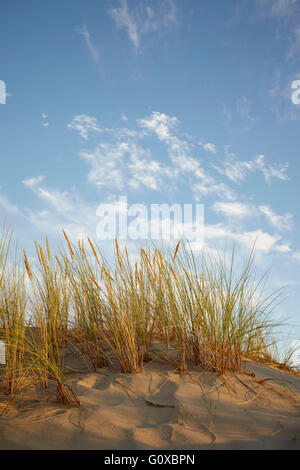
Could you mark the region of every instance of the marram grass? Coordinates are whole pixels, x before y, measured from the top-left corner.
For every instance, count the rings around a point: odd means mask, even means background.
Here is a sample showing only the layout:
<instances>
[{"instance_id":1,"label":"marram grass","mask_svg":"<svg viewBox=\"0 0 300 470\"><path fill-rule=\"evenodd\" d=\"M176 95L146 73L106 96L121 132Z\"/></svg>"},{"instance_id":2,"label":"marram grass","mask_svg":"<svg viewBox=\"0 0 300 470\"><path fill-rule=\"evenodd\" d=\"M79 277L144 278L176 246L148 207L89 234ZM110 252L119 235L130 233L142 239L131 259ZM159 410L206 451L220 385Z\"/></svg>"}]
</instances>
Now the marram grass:
<instances>
[{"instance_id":1,"label":"marram grass","mask_svg":"<svg viewBox=\"0 0 300 470\"><path fill-rule=\"evenodd\" d=\"M5 392L12 395L21 390L24 383L47 388L50 382L56 384L58 402L81 405L77 395L68 384L64 365L65 351L71 347L86 359L92 368L117 367L124 373L137 373L157 356L168 360L176 372L185 373L191 365L221 374L231 371L244 371L246 360L271 362L274 343L272 311L279 301L280 292L265 297L264 290L266 278L256 280L253 268L254 254L253 249L242 265L236 263L235 248L229 261L220 256L195 256L187 243L179 242L174 251L156 248L150 249L141 247L138 259L132 262L126 248L122 251L115 240L115 263L108 263L100 249L90 239L78 241L78 247L71 243L65 230L65 249L53 254L47 238L44 245L35 243L37 265L32 264L24 250L24 263L21 268L17 263L7 264L12 232L4 230L0 240L0 338L6 343L6 364L0 370L0 384Z\"/></svg>"}]
</instances>

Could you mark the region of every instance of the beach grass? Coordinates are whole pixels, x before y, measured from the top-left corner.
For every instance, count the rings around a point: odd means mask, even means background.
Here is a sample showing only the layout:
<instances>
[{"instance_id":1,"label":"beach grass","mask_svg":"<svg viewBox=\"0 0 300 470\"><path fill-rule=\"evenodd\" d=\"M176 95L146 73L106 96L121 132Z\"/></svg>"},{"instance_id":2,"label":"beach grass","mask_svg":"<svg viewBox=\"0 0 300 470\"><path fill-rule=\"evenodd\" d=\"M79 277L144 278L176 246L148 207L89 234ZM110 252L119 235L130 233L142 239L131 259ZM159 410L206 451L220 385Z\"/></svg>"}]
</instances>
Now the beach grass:
<instances>
[{"instance_id":1,"label":"beach grass","mask_svg":"<svg viewBox=\"0 0 300 470\"><path fill-rule=\"evenodd\" d=\"M157 247L140 249L138 258L131 260L126 247L123 251L115 239L115 262L109 263L102 252L91 239L79 240L75 247L64 230L65 247L53 254L47 237L44 246L35 242L36 264L32 263L24 250L24 263L8 262L12 231L4 229L0 241L0 335L6 346L6 364L1 366L0 385L7 394L12 395L22 389L23 384L47 388L51 382L56 385L57 402L81 405L77 396L68 383L65 371L65 352L70 348L86 359L93 371L104 367L117 368L127 374L140 372L156 355L172 364L172 369L184 375L191 366L221 374L244 371L247 360L270 363L275 342L273 311L280 299L281 292L265 295L266 276L256 280L254 269L254 248L243 262L234 247L229 259L218 253L214 256L195 255L188 244L181 240L173 250Z\"/></svg>"}]
</instances>

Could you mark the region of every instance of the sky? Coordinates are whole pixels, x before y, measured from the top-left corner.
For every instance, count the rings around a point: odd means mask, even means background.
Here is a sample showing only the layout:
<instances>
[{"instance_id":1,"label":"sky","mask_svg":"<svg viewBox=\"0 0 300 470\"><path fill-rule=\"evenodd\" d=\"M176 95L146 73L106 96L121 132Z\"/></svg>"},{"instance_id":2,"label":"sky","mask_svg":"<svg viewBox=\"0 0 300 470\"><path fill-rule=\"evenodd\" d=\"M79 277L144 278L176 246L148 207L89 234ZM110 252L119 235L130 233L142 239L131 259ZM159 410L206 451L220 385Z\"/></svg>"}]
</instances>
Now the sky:
<instances>
[{"instance_id":1,"label":"sky","mask_svg":"<svg viewBox=\"0 0 300 470\"><path fill-rule=\"evenodd\" d=\"M300 95L297 90L300 78L300 0L88 0L64 0L40 1L2 0L0 8L0 81L5 84L5 103L0 103L0 218L13 226L18 245L30 252L34 240L41 240L47 233L53 242L60 240L63 226L73 240L88 235L97 240L98 208L101 203L117 203L119 196L126 196L129 204L203 204L205 213L205 246L209 251L236 243L241 252L249 250L256 241L256 263L259 273L270 268L269 289L285 288L285 300L278 308L277 314L286 324L292 343L300 339L299 287L300 283L300 223L298 206L299 194Z\"/></svg>"}]
</instances>

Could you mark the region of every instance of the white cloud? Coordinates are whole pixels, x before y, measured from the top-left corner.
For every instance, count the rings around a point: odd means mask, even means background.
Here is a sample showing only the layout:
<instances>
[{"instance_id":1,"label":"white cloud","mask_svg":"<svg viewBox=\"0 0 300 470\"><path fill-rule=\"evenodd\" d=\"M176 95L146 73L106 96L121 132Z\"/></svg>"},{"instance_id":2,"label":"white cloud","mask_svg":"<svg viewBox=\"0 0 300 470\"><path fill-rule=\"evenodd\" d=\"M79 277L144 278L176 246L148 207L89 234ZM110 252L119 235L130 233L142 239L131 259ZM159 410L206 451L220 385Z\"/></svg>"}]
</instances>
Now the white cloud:
<instances>
[{"instance_id":1,"label":"white cloud","mask_svg":"<svg viewBox=\"0 0 300 470\"><path fill-rule=\"evenodd\" d=\"M285 181L289 180L287 173L288 163L278 164L274 165L266 164L264 155L259 155L254 159L246 163L247 168L251 171L258 170L262 172L267 183L270 184L273 177Z\"/></svg>"},{"instance_id":2,"label":"white cloud","mask_svg":"<svg viewBox=\"0 0 300 470\"><path fill-rule=\"evenodd\" d=\"M92 152L84 150L81 151L80 155L87 163L91 168L88 174L88 180L100 188L123 189L127 183L131 189L139 190L144 186L145 188L157 191L162 191L163 187L163 179L171 176L170 168L162 166L160 162L153 160L151 151L140 146L133 142L125 141L116 143L104 143L95 148Z\"/></svg>"},{"instance_id":3,"label":"white cloud","mask_svg":"<svg viewBox=\"0 0 300 470\"><path fill-rule=\"evenodd\" d=\"M108 12L112 17L119 29L124 29L133 45L136 52L140 52L141 46L141 38L148 34L164 30L177 23L177 9L174 0L163 0L156 9L147 5L143 1L130 10L128 6L127 0L121 0L121 6L118 8L111 8Z\"/></svg>"},{"instance_id":4,"label":"white cloud","mask_svg":"<svg viewBox=\"0 0 300 470\"><path fill-rule=\"evenodd\" d=\"M154 112L148 117L137 121L140 126L148 131L156 134L159 140L163 142L167 145L169 157L173 165L173 176L176 177L187 174L194 180L192 187L193 191L197 198L201 195L210 195L214 193L222 194L229 199L233 199L235 194L223 183L218 182L202 168L198 160L190 156L191 148L190 144L185 140L180 139L176 134L178 130L179 120L175 117L169 116L163 113Z\"/></svg>"},{"instance_id":5,"label":"white cloud","mask_svg":"<svg viewBox=\"0 0 300 470\"><path fill-rule=\"evenodd\" d=\"M169 156L174 166L174 172L175 174L192 172L195 176L202 178L204 177L204 173L198 161L189 155L190 147L187 141L182 140L175 135L179 123L176 117L169 116L163 113L153 112L149 117L137 120L137 121L140 126L148 131L155 133L159 140L167 144Z\"/></svg>"},{"instance_id":6,"label":"white cloud","mask_svg":"<svg viewBox=\"0 0 300 470\"><path fill-rule=\"evenodd\" d=\"M128 10L127 0L121 0L121 8L114 8L109 10L110 15L112 16L119 29L124 28L137 51L139 50L140 39L138 30L138 26L133 14Z\"/></svg>"},{"instance_id":7,"label":"white cloud","mask_svg":"<svg viewBox=\"0 0 300 470\"><path fill-rule=\"evenodd\" d=\"M14 204L1 192L1 187L0 190L0 206L7 214L12 215L17 215L19 214L19 210L18 206Z\"/></svg>"},{"instance_id":8,"label":"white cloud","mask_svg":"<svg viewBox=\"0 0 300 470\"><path fill-rule=\"evenodd\" d=\"M84 39L86 45L92 58L101 70L102 71L101 61L100 56L100 54L98 50L93 43L91 39L90 33L88 30L86 25L84 25L78 32Z\"/></svg>"},{"instance_id":9,"label":"white cloud","mask_svg":"<svg viewBox=\"0 0 300 470\"><path fill-rule=\"evenodd\" d=\"M75 190L62 192L57 189L47 188L41 185L45 177L37 177L23 180L23 184L33 192L37 196L40 201L40 207L37 209L32 209L26 206L20 207L14 204L4 195L0 192L0 206L6 214L14 217L14 225L18 226L18 219L21 225L21 230L20 235L25 239L25 233L29 228L31 233L30 238L30 244L37 233L43 232L47 234L57 236L61 235L62 228L66 229L72 240L75 240L80 237L85 237L88 235L94 237L96 232L97 221L96 211L97 207L84 201Z\"/></svg>"},{"instance_id":10,"label":"white cloud","mask_svg":"<svg viewBox=\"0 0 300 470\"><path fill-rule=\"evenodd\" d=\"M225 154L226 158L224 162L222 167L215 165L212 166L221 174L225 176L235 183L239 183L240 181L244 180L246 175L247 169L245 162L240 161L236 155L228 149L230 148L226 146L225 150Z\"/></svg>"},{"instance_id":11,"label":"white cloud","mask_svg":"<svg viewBox=\"0 0 300 470\"><path fill-rule=\"evenodd\" d=\"M30 188L33 188L39 185L45 178L45 176L43 175L39 175L39 176L26 179L22 181L22 184Z\"/></svg>"},{"instance_id":12,"label":"white cloud","mask_svg":"<svg viewBox=\"0 0 300 470\"><path fill-rule=\"evenodd\" d=\"M288 58L290 58L294 56L299 53L300 49L300 27L299 27L295 29L292 39L292 43L290 48L288 52Z\"/></svg>"},{"instance_id":13,"label":"white cloud","mask_svg":"<svg viewBox=\"0 0 300 470\"><path fill-rule=\"evenodd\" d=\"M258 230L246 232L236 235L236 240L246 246L250 249L255 245L255 249L259 251L269 252L272 248L276 249L276 243L281 239L277 236L274 236L262 231L263 230L259 229Z\"/></svg>"},{"instance_id":14,"label":"white cloud","mask_svg":"<svg viewBox=\"0 0 300 470\"><path fill-rule=\"evenodd\" d=\"M56 190L49 190L41 187L37 187L39 188L34 189L36 194L49 205L51 206L58 212L66 213L72 210L73 205L70 203L69 196L67 192L63 192Z\"/></svg>"},{"instance_id":15,"label":"white cloud","mask_svg":"<svg viewBox=\"0 0 300 470\"><path fill-rule=\"evenodd\" d=\"M265 217L269 224L273 226L279 232L283 231L290 230L292 225L293 215L288 213L283 215L278 215L273 211L271 207L266 205L256 206L243 203L233 202L215 202L212 207L215 212L221 214L226 217L233 218L256 217L262 215ZM289 251L284 249L284 245L280 251Z\"/></svg>"},{"instance_id":16,"label":"white cloud","mask_svg":"<svg viewBox=\"0 0 300 470\"><path fill-rule=\"evenodd\" d=\"M299 26L300 4L299 0L256 0L256 5L258 14L263 17L270 17L288 25L290 31L287 36L287 34L285 34L289 39L291 43L287 55L288 58L294 57L299 52L300 48L300 30Z\"/></svg>"},{"instance_id":17,"label":"white cloud","mask_svg":"<svg viewBox=\"0 0 300 470\"><path fill-rule=\"evenodd\" d=\"M48 127L49 125L49 124L46 120L48 116L47 115L47 114L43 112L41 115L42 119L43 119L42 126L44 127Z\"/></svg>"},{"instance_id":18,"label":"white cloud","mask_svg":"<svg viewBox=\"0 0 300 470\"><path fill-rule=\"evenodd\" d=\"M94 150L81 150L80 155L89 167L88 180L102 190L104 188L115 191L123 189L161 191L171 183L175 189L183 182L188 184L196 202L203 197L218 196L222 201L213 203L212 207L214 211L227 217L241 219L247 216L264 218L279 231L288 228L291 221L291 214L277 215L269 206L263 205L257 207L253 204L237 202L237 194L228 185L212 176L197 158L193 156L194 147L192 138L184 134L184 139L180 133L178 118L159 112L154 112L149 116L136 121L140 129L136 130L125 127L121 129L100 129L96 119L83 115L75 116L69 127L75 129L87 140L90 132L109 132L111 141L99 144ZM262 253L275 252L285 254L291 251L290 243L282 240L281 236L267 233L259 228L255 230L240 230L221 224L206 226L206 239L211 240L226 240L235 241L244 247L251 248L256 241L256 249ZM284 180L288 179L286 172L286 165L269 165L262 154L248 161L242 161L226 146L225 151L225 161L218 167L213 165L221 175L236 183L243 181L249 173L260 171L269 184L274 177ZM39 198L57 213L62 205L69 214L73 213L73 194L65 193L40 187L35 191ZM159 161L153 159L151 150L142 146L141 141L153 134L166 148L170 163L164 165ZM35 216L44 220L48 216L35 213ZM211 151L215 149L214 144L208 143Z\"/></svg>"},{"instance_id":19,"label":"white cloud","mask_svg":"<svg viewBox=\"0 0 300 470\"><path fill-rule=\"evenodd\" d=\"M274 213L272 209L268 206L266 205L262 205L264 206L259 206L259 208L260 212L264 214L270 224L280 231L285 230L290 230L293 218L293 215L288 213L283 215L278 215Z\"/></svg>"},{"instance_id":20,"label":"white cloud","mask_svg":"<svg viewBox=\"0 0 300 470\"><path fill-rule=\"evenodd\" d=\"M77 131L81 137L85 140L88 140L90 132L91 133L98 133L102 132L102 130L99 126L96 118L95 117L91 117L87 115L81 114L83 115L75 115L72 120L68 125L67 127L70 129Z\"/></svg>"},{"instance_id":21,"label":"white cloud","mask_svg":"<svg viewBox=\"0 0 300 470\"><path fill-rule=\"evenodd\" d=\"M226 216L227 217L236 217L241 218L255 214L255 208L246 204L235 202L217 202L212 205L214 211L221 214Z\"/></svg>"},{"instance_id":22,"label":"white cloud","mask_svg":"<svg viewBox=\"0 0 300 470\"><path fill-rule=\"evenodd\" d=\"M217 153L217 149L215 144L207 142L208 143L204 143L200 142L199 143L204 149L205 150L211 153L215 154Z\"/></svg>"},{"instance_id":23,"label":"white cloud","mask_svg":"<svg viewBox=\"0 0 300 470\"><path fill-rule=\"evenodd\" d=\"M123 187L124 181L124 165L125 155L130 152L130 147L128 143L122 142L123 143L112 144L104 143L97 146L92 152L83 150L80 153L81 158L85 160L91 168L88 174L88 180L98 186L99 188L104 187L112 187L120 189Z\"/></svg>"},{"instance_id":24,"label":"white cloud","mask_svg":"<svg viewBox=\"0 0 300 470\"><path fill-rule=\"evenodd\" d=\"M290 179L287 174L288 163L281 163L273 165L265 163L265 155L259 155L248 161L239 160L236 154L230 151L229 146L225 147L225 161L222 166L214 165L213 166L219 173L226 176L235 183L239 183L245 179L248 173L259 171L262 173L267 183L271 185L272 178L275 178L286 181Z\"/></svg>"},{"instance_id":25,"label":"white cloud","mask_svg":"<svg viewBox=\"0 0 300 470\"><path fill-rule=\"evenodd\" d=\"M289 241L288 243L284 243L280 245L277 245L275 248L275 250L281 253L287 253L291 252L291 245Z\"/></svg>"},{"instance_id":26,"label":"white cloud","mask_svg":"<svg viewBox=\"0 0 300 470\"><path fill-rule=\"evenodd\" d=\"M40 183L45 179L33 178L31 180L27 180L25 185L32 190L37 197L41 200L42 208L35 210L27 207L23 208L23 215L30 224L40 232L42 231L49 234L60 235L62 228L66 229L72 240L88 236L94 236L97 222L96 213L96 207L82 200L75 190L71 192L63 191L56 189L42 187Z\"/></svg>"},{"instance_id":27,"label":"white cloud","mask_svg":"<svg viewBox=\"0 0 300 470\"><path fill-rule=\"evenodd\" d=\"M172 117L160 112L153 112L150 116L146 118L136 120L141 127L146 129L155 133L159 139L159 140L167 142L172 143L173 139L172 131L176 129L179 123L178 119L176 117Z\"/></svg>"},{"instance_id":28,"label":"white cloud","mask_svg":"<svg viewBox=\"0 0 300 470\"><path fill-rule=\"evenodd\" d=\"M224 198L228 200L232 200L236 199L236 195L234 191L230 187L224 183L218 182L210 176L204 176L201 182L197 182L192 185L192 189L194 194L195 199L198 201L202 200L201 196L205 197L206 196L212 196L214 195L218 197Z\"/></svg>"},{"instance_id":29,"label":"white cloud","mask_svg":"<svg viewBox=\"0 0 300 470\"><path fill-rule=\"evenodd\" d=\"M135 140L141 138L143 138L144 134L143 132L136 131L136 130L123 127L124 128L110 129L106 129L107 132L110 132L113 137L117 140L122 140L127 139L128 141L131 140Z\"/></svg>"},{"instance_id":30,"label":"white cloud","mask_svg":"<svg viewBox=\"0 0 300 470\"><path fill-rule=\"evenodd\" d=\"M204 197L218 197L219 201L212 200L210 204L216 213L239 220L249 216L264 218L278 231L289 228L292 220L291 214L277 215L272 208L266 205L255 206L252 201L248 204L239 201L246 201L242 194L238 195L221 179L221 175L234 182L242 182L250 172L260 171L269 183L273 177L286 180L286 166L271 165L267 163L262 155L248 161L242 161L227 147L225 161L219 166L216 179L210 174L206 159L200 160L194 157L194 152L199 152L198 140L181 133L178 119L163 113L155 112L149 116L137 121L138 130L125 127L120 129L101 129L96 118L83 115L75 115L68 127L77 131L87 141L91 133L101 134L108 131L110 140L99 144L92 150L81 149L80 156L86 163L88 168L88 181L101 189L105 188L117 194L120 189L162 191L169 196L168 189L188 188L190 197L197 201ZM43 184L45 177L40 175L22 181L24 185L32 190L40 202L39 209L22 208L22 212L0 194L0 205L12 213L21 215L38 231L44 231L57 235L64 226L73 239L84 234L94 235L97 223L96 207L82 199L75 190L69 191L62 191L56 188L50 188ZM256 240L256 250L264 254L270 252L284 255L291 252L290 243L277 234L268 233L259 228L255 230L220 223L215 225L206 225L205 229L207 241L235 241L245 248L251 248ZM156 142L155 151L160 151L160 147L165 147L168 161L155 160L150 149L143 146L143 139L154 135ZM296 252L292 255L300 260L300 254ZM215 150L214 144L204 144L213 146L207 151Z\"/></svg>"},{"instance_id":31,"label":"white cloud","mask_svg":"<svg viewBox=\"0 0 300 470\"><path fill-rule=\"evenodd\" d=\"M247 120L253 121L254 119L251 114L250 109L250 104L248 99L244 96L243 96L239 98L238 97L236 105L237 107L237 111L240 117Z\"/></svg>"},{"instance_id":32,"label":"white cloud","mask_svg":"<svg viewBox=\"0 0 300 470\"><path fill-rule=\"evenodd\" d=\"M160 2L160 5L157 10L150 7L142 8L141 16L144 16L144 19L141 18L141 30L143 34L151 33L163 28L168 28L173 25L177 24L177 8L174 0L164 0Z\"/></svg>"},{"instance_id":33,"label":"white cloud","mask_svg":"<svg viewBox=\"0 0 300 470\"><path fill-rule=\"evenodd\" d=\"M57 212L61 212L65 213L71 210L72 206L69 201L69 196L67 192L62 192L58 190L53 189L49 190L41 186L41 184L44 180L46 176L40 175L40 176L27 179L22 181L23 184L30 189L42 200L57 211Z\"/></svg>"},{"instance_id":34,"label":"white cloud","mask_svg":"<svg viewBox=\"0 0 300 470\"><path fill-rule=\"evenodd\" d=\"M268 253L272 249L276 249L276 245L280 238L279 236L274 236L264 232L260 229L253 231L247 231L239 233L234 231L228 227L223 224L218 224L214 225L205 225L205 240L214 240L218 239L223 240L229 239L231 241L235 241L239 243L248 249L250 249L255 245L255 250Z\"/></svg>"},{"instance_id":35,"label":"white cloud","mask_svg":"<svg viewBox=\"0 0 300 470\"><path fill-rule=\"evenodd\" d=\"M96 119L83 115L75 116L68 127L77 130L86 141L90 132L109 132L116 142L102 144L92 152L83 150L80 155L91 167L88 179L99 187L108 187L115 184L120 190L127 181L132 189L139 189L143 186L153 190L161 190L163 187L162 183L164 179L174 180L188 175L193 193L198 201L201 196L217 194L231 200L235 199L235 194L225 183L215 180L201 165L198 159L191 156L192 146L189 142L178 137L178 131L179 123L178 119L159 112L153 112L150 116L136 121L141 129L137 131L129 128L113 129L100 129ZM149 152L135 142L137 142L153 132L159 140L166 145L171 165L164 167L152 158ZM202 144L210 151L216 151L213 143ZM147 152L146 160L143 156Z\"/></svg>"},{"instance_id":36,"label":"white cloud","mask_svg":"<svg viewBox=\"0 0 300 470\"><path fill-rule=\"evenodd\" d=\"M279 69L276 69L274 73L274 77L272 86L270 87L272 88L267 89L267 92L270 96L275 97L280 93L280 92L281 73Z\"/></svg>"},{"instance_id":37,"label":"white cloud","mask_svg":"<svg viewBox=\"0 0 300 470\"><path fill-rule=\"evenodd\" d=\"M276 17L282 17L291 15L294 13L297 2L297 0L256 0L256 4L261 13Z\"/></svg>"},{"instance_id":38,"label":"white cloud","mask_svg":"<svg viewBox=\"0 0 300 470\"><path fill-rule=\"evenodd\" d=\"M294 252L292 256L294 256L292 257L298 261L300 261L300 251L296 252Z\"/></svg>"},{"instance_id":39,"label":"white cloud","mask_svg":"<svg viewBox=\"0 0 300 470\"><path fill-rule=\"evenodd\" d=\"M232 117L232 112L230 108L224 103L222 101L221 106L221 113L223 116L227 124L231 121Z\"/></svg>"},{"instance_id":40,"label":"white cloud","mask_svg":"<svg viewBox=\"0 0 300 470\"><path fill-rule=\"evenodd\" d=\"M140 189L141 185L142 185L149 189L157 191L161 191L163 188L162 180L168 173L168 169L163 168L160 162L153 160L151 154L150 150L143 151L145 150L135 147L131 149L130 162L128 168L132 178L129 181L129 185L134 189ZM144 158L140 158L140 154L146 157Z\"/></svg>"}]
</instances>

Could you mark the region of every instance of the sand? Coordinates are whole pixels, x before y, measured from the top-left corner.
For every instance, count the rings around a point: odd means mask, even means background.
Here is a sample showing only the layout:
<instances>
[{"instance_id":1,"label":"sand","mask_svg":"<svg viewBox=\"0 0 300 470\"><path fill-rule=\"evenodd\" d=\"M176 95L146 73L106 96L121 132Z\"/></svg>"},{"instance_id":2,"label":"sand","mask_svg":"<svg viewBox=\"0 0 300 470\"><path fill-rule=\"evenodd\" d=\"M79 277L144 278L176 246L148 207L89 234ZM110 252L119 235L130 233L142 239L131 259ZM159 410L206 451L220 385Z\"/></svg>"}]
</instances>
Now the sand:
<instances>
[{"instance_id":1,"label":"sand","mask_svg":"<svg viewBox=\"0 0 300 470\"><path fill-rule=\"evenodd\" d=\"M142 373L135 375L125 375L109 369L100 369L95 372L80 371L69 376L68 380L82 401L81 409L55 404L52 394L40 396L49 392L30 392L29 396L24 395L22 407L13 405L5 415L0 418L0 449L69 449L142 450L167 449L171 450L234 449L300 449L300 377L277 369L248 362L247 369L251 374L231 374L221 377L214 373L193 369L186 375L170 372L165 364L149 364Z\"/></svg>"}]
</instances>

